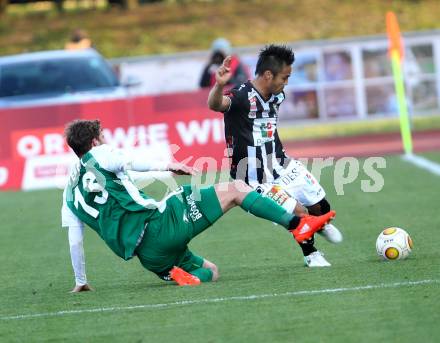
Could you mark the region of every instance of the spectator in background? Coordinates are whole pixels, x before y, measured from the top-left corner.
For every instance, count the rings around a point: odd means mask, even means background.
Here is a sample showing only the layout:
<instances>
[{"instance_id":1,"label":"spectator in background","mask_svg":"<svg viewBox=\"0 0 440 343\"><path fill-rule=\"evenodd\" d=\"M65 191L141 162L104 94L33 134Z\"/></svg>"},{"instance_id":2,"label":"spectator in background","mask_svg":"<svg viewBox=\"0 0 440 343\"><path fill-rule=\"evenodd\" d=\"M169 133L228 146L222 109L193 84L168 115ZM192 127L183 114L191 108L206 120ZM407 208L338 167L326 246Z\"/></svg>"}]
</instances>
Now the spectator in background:
<instances>
[{"instance_id":1,"label":"spectator in background","mask_svg":"<svg viewBox=\"0 0 440 343\"><path fill-rule=\"evenodd\" d=\"M87 32L81 29L75 29L72 33L70 39L65 45L65 50L79 50L93 48L93 46L92 42L87 33Z\"/></svg>"},{"instance_id":2,"label":"spectator in background","mask_svg":"<svg viewBox=\"0 0 440 343\"><path fill-rule=\"evenodd\" d=\"M212 51L210 60L204 69L203 73L200 80L200 87L213 87L216 81L215 74L217 70L222 64L226 56L231 55L231 45L229 41L223 38L217 38L212 44L211 51ZM231 65L232 78L228 81L228 85L238 85L245 82L249 79L249 73L247 68L244 64L240 62L238 56L232 54Z\"/></svg>"}]
</instances>

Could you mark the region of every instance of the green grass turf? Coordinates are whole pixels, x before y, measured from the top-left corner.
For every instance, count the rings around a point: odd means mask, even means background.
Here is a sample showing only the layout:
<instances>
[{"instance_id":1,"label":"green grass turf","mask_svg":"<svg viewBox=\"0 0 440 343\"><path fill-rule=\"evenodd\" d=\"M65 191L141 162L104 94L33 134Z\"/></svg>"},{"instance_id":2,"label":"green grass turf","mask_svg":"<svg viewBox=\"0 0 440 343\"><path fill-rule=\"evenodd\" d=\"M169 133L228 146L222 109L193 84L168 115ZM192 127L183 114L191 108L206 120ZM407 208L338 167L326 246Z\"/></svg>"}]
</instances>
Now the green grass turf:
<instances>
[{"instance_id":1,"label":"green grass turf","mask_svg":"<svg viewBox=\"0 0 440 343\"><path fill-rule=\"evenodd\" d=\"M340 245L331 245L318 236L316 245L323 250L333 266L325 269L305 269L302 264L302 255L287 232L278 227L246 214L240 209L234 209L190 244L192 250L217 263L221 273L220 281L191 288L174 286L145 271L137 261L125 262L113 255L92 230L87 230L85 241L88 279L97 291L78 294L68 294L73 285L66 233L60 226L60 190L0 193L0 246L1 250L0 317L29 314L155 304L167 304L181 301L222 298L336 288L347 288L421 280L440 280L440 256L438 249L440 223L438 205L440 178L409 164L395 156L387 158L387 168L380 170L384 177L384 187L379 193L365 193L360 190L360 181L369 177L362 173L355 182L344 187L345 195L339 196L335 193L332 168L323 169L321 180L334 207L338 212L336 224L343 229L345 241ZM69 342L294 342L435 342L440 336L440 282L420 285L329 293L266 297L249 300L230 300L152 308L73 314L15 320L0 319L0 342L60 341ZM400 226L410 232L416 248L406 261L381 262L375 254L375 238L387 226ZM157 198L163 191L163 186L159 185L150 190ZM430 153L423 155L439 162L440 153Z\"/></svg>"},{"instance_id":2,"label":"green grass turf","mask_svg":"<svg viewBox=\"0 0 440 343\"><path fill-rule=\"evenodd\" d=\"M426 158L438 164L440 164L440 154L436 152L427 152L423 154L421 154L421 155Z\"/></svg>"}]
</instances>

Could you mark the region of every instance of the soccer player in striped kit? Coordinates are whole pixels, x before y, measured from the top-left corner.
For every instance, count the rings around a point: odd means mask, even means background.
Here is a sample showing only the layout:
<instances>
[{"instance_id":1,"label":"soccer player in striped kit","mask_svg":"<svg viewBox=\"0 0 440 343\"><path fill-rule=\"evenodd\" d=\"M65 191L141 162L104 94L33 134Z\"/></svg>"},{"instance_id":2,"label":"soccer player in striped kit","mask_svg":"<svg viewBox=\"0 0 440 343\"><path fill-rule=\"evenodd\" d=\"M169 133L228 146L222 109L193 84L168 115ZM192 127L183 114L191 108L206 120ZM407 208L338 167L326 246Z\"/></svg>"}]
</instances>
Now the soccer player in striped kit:
<instances>
[{"instance_id":1,"label":"soccer player in striped kit","mask_svg":"<svg viewBox=\"0 0 440 343\"><path fill-rule=\"evenodd\" d=\"M275 200L289 212L297 214L307 212L313 215L321 215L330 212L330 205L326 198L325 191L314 177L299 161L289 158L285 153L277 131L278 115L279 107L285 99L284 89L292 72L292 65L294 61L294 52L286 46L270 45L261 50L256 66L255 78L225 92L224 88L231 76L229 64L230 58L226 58L216 72L216 83L210 92L208 99L209 109L224 113L225 131L225 137L229 155L231 160L230 173L231 177L236 180L242 180L262 194ZM305 265L309 267L325 267L331 265L314 246L314 237L299 244L303 252ZM342 234L333 224L327 224L319 233L331 242L338 243L342 241Z\"/></svg>"}]
</instances>

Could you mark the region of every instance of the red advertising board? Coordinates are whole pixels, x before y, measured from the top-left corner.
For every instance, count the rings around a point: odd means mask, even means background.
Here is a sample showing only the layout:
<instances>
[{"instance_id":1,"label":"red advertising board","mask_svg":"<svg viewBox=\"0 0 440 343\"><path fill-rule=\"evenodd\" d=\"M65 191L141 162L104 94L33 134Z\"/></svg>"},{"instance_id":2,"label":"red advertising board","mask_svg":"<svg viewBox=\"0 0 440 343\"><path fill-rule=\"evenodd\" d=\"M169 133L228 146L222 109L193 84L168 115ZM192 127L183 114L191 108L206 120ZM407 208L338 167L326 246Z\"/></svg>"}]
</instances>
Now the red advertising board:
<instances>
[{"instance_id":1,"label":"red advertising board","mask_svg":"<svg viewBox=\"0 0 440 343\"><path fill-rule=\"evenodd\" d=\"M47 106L0 109L1 122L0 129L0 189L30 189L56 187L66 176L69 165L76 159L64 141L63 132L65 124L74 119L100 119L103 127L105 136L108 144L134 152L148 152L146 158L186 160L208 169L220 169L225 150L222 115L209 110L206 105L207 91L189 93L179 93L156 96L147 96L124 99ZM202 163L206 160L211 163Z\"/></svg>"}]
</instances>

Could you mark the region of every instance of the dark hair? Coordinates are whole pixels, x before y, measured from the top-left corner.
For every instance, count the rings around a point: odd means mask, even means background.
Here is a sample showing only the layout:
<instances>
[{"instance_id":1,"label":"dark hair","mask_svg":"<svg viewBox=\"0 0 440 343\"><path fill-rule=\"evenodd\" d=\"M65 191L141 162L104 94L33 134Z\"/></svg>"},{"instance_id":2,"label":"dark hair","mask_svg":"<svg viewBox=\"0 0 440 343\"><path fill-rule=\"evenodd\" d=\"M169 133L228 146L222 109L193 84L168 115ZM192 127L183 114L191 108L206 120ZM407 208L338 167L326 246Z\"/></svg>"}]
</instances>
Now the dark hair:
<instances>
[{"instance_id":1,"label":"dark hair","mask_svg":"<svg viewBox=\"0 0 440 343\"><path fill-rule=\"evenodd\" d=\"M291 48L284 45L275 45L271 44L273 45L265 46L260 52L259 57L257 62L255 74L258 75L263 75L265 71L270 70L275 77L281 70L284 66L288 66L292 65L295 59L294 54Z\"/></svg>"},{"instance_id":2,"label":"dark hair","mask_svg":"<svg viewBox=\"0 0 440 343\"><path fill-rule=\"evenodd\" d=\"M219 51L216 51L212 54L211 58L211 62L212 64L216 64L221 65L226 56L225 56L223 52Z\"/></svg>"},{"instance_id":3,"label":"dark hair","mask_svg":"<svg viewBox=\"0 0 440 343\"><path fill-rule=\"evenodd\" d=\"M72 31L70 41L76 43L80 42L81 40L89 38L87 32L81 29L76 29Z\"/></svg>"},{"instance_id":4,"label":"dark hair","mask_svg":"<svg viewBox=\"0 0 440 343\"><path fill-rule=\"evenodd\" d=\"M73 150L78 157L82 157L86 153L92 148L93 139L99 139L101 131L101 125L99 120L74 120L66 125L65 132L66 139L68 144Z\"/></svg>"}]
</instances>

